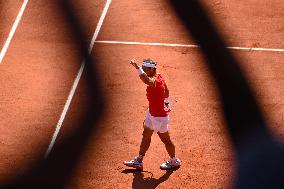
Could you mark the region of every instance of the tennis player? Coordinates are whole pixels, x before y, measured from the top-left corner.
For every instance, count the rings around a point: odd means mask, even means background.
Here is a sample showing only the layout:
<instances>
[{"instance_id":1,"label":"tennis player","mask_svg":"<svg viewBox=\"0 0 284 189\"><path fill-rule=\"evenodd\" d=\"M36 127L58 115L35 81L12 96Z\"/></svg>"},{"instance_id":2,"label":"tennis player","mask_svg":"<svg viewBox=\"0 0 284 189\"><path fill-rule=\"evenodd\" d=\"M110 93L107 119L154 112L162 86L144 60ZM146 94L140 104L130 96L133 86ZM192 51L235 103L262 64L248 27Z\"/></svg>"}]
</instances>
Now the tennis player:
<instances>
[{"instance_id":1,"label":"tennis player","mask_svg":"<svg viewBox=\"0 0 284 189\"><path fill-rule=\"evenodd\" d=\"M135 60L131 60L130 63L137 71L140 78L147 86L146 93L147 98L149 102L149 107L146 113L146 117L144 123L143 122L144 129L140 146L139 154L132 160L128 161L124 161L124 165L135 168L139 169L143 169L143 159L147 150L149 149L153 132L157 133L162 142L164 143L167 151L170 157L168 161L160 165L161 170L167 170L179 168L182 162L176 157L175 150L175 146L170 138L168 125L169 121L169 113L170 109L168 107L170 106L168 98L169 98L169 90L164 79L162 75L156 72L157 63L150 59L144 59L143 62L142 67L138 66Z\"/></svg>"}]
</instances>

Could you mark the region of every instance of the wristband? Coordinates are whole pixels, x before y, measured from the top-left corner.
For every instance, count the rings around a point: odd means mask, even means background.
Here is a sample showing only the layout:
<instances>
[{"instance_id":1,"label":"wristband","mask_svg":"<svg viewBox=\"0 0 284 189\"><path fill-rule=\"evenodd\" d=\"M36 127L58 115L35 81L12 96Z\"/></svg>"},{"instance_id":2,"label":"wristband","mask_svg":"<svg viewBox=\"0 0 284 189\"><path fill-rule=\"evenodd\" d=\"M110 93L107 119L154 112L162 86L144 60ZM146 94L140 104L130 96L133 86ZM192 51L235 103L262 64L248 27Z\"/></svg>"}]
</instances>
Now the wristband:
<instances>
[{"instance_id":1,"label":"wristband","mask_svg":"<svg viewBox=\"0 0 284 189\"><path fill-rule=\"evenodd\" d=\"M141 75L145 73L141 67L140 66L137 70L139 75Z\"/></svg>"},{"instance_id":2,"label":"wristband","mask_svg":"<svg viewBox=\"0 0 284 189\"><path fill-rule=\"evenodd\" d=\"M169 98L165 98L164 101L165 104L169 104Z\"/></svg>"}]
</instances>

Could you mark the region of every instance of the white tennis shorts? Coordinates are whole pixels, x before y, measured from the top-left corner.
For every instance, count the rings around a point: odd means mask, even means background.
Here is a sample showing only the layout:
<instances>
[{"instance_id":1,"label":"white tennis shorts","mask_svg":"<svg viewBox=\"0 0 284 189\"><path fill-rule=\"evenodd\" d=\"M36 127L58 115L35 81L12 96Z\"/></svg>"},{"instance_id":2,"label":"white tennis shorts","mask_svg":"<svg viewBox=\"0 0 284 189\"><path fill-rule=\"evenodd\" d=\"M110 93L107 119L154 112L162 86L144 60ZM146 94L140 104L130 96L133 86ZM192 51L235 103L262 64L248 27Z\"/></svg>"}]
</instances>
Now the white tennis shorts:
<instances>
[{"instance_id":1,"label":"white tennis shorts","mask_svg":"<svg viewBox=\"0 0 284 189\"><path fill-rule=\"evenodd\" d=\"M149 113L149 109L146 113L145 124L144 122L145 126L146 127L150 129L155 131L154 132L164 133L168 131L169 131L168 125L169 121L169 115L164 117L157 117L151 116L150 111Z\"/></svg>"}]
</instances>

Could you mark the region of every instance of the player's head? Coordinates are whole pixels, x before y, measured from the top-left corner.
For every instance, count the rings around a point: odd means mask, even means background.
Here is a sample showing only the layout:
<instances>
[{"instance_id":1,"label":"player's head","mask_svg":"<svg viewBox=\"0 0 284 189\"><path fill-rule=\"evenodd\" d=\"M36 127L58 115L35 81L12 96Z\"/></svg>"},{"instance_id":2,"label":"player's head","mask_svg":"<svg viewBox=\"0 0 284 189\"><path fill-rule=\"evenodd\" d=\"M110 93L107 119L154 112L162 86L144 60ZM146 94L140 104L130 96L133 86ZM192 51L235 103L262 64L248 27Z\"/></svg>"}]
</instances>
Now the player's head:
<instances>
[{"instance_id":1,"label":"player's head","mask_svg":"<svg viewBox=\"0 0 284 189\"><path fill-rule=\"evenodd\" d=\"M157 62L154 61L149 58L148 59L144 59L143 61L142 68L147 75L150 76L150 77L155 75L156 74L156 70Z\"/></svg>"}]
</instances>

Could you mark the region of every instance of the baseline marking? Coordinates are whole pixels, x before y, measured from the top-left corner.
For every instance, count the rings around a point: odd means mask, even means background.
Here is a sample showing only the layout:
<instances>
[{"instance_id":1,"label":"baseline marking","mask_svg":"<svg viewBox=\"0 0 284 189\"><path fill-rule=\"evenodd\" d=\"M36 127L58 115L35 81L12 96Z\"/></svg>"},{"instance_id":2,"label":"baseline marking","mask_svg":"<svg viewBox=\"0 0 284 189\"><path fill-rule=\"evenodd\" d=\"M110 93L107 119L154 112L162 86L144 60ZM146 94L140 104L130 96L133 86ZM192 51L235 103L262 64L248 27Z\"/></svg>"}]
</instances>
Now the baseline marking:
<instances>
[{"instance_id":1,"label":"baseline marking","mask_svg":"<svg viewBox=\"0 0 284 189\"><path fill-rule=\"evenodd\" d=\"M56 129L54 133L51 141L45 154L45 158L47 158L53 148L56 139L61 128L67 112L70 105L75 92L79 82L85 66L87 57L85 57L81 63L81 66L79 70L77 75L70 92L66 102L64 106L64 108L59 120L56 126ZM107 0L101 16L98 23L95 31L88 49L88 56L91 54L92 50L98 35L102 25L105 18L111 2L111 0Z\"/></svg>"},{"instance_id":2,"label":"baseline marking","mask_svg":"<svg viewBox=\"0 0 284 189\"><path fill-rule=\"evenodd\" d=\"M19 23L21 19L28 2L28 0L24 0L24 1L20 10L13 25L8 37L1 51L0 56L0 64L1 64L4 57L11 41L17 28Z\"/></svg>"},{"instance_id":3,"label":"baseline marking","mask_svg":"<svg viewBox=\"0 0 284 189\"><path fill-rule=\"evenodd\" d=\"M133 42L115 41L106 41L100 40L102 41L95 41L95 43L113 44L133 45L137 45L154 46L160 46L177 47L184 47L195 48L199 48L201 47L197 45L187 44L179 44L161 43L155 43L137 42ZM237 50L254 51L261 51L280 52L284 52L284 49L266 48L258 48L240 47L226 47L229 49Z\"/></svg>"}]
</instances>

